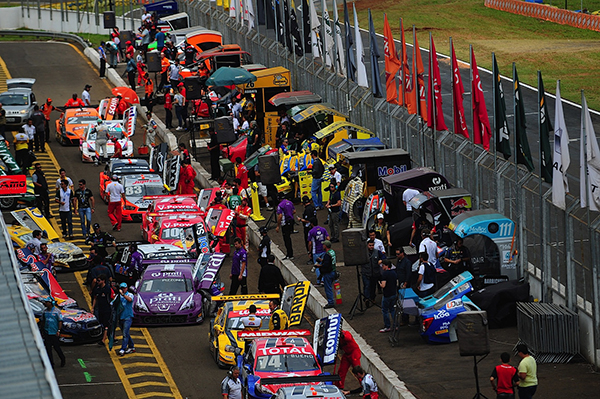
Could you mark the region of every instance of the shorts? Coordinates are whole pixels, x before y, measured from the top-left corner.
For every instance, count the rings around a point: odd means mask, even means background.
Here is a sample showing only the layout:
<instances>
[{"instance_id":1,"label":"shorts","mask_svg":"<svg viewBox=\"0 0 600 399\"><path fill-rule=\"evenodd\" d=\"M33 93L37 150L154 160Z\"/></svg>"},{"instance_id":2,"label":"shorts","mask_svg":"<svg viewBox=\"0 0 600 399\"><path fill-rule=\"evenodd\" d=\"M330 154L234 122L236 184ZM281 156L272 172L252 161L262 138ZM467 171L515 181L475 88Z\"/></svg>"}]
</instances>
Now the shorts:
<instances>
[{"instance_id":1,"label":"shorts","mask_svg":"<svg viewBox=\"0 0 600 399\"><path fill-rule=\"evenodd\" d=\"M267 196L267 187L260 182L257 182L258 190L258 192L259 196L263 197Z\"/></svg>"}]
</instances>

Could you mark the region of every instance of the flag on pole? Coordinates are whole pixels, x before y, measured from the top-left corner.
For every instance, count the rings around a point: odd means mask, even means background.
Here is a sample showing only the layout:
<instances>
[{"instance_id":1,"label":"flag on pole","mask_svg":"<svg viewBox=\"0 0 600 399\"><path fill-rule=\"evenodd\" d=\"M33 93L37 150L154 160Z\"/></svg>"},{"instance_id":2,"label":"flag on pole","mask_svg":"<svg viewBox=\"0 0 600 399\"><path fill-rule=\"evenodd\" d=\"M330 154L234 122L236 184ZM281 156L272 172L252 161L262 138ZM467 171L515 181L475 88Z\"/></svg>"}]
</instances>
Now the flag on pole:
<instances>
[{"instance_id":1,"label":"flag on pole","mask_svg":"<svg viewBox=\"0 0 600 399\"><path fill-rule=\"evenodd\" d=\"M244 10L245 14L245 18L244 18L248 23L248 32L249 32L254 28L255 24L255 12L253 6L253 0L245 0L246 4Z\"/></svg>"},{"instance_id":2,"label":"flag on pole","mask_svg":"<svg viewBox=\"0 0 600 399\"><path fill-rule=\"evenodd\" d=\"M475 144L482 144L485 150L489 151L490 147L491 131L488 114L486 106L482 87L477 65L472 47L471 47L471 69L472 73L471 88L473 103L473 139Z\"/></svg>"},{"instance_id":3,"label":"flag on pole","mask_svg":"<svg viewBox=\"0 0 600 399\"><path fill-rule=\"evenodd\" d=\"M376 34L374 26L370 9L368 10L369 20L370 50L371 72L371 78L372 84L371 89L374 96L378 98L383 97L382 87L381 83L379 65L379 61L380 55L377 44Z\"/></svg>"},{"instance_id":4,"label":"flag on pole","mask_svg":"<svg viewBox=\"0 0 600 399\"><path fill-rule=\"evenodd\" d=\"M495 103L494 116L496 132L496 150L502 153L505 159L509 159L511 157L510 140L510 135L506 115L506 106L504 96L502 83L497 64L496 58L494 53L493 58L493 76L496 88L495 93Z\"/></svg>"},{"instance_id":5,"label":"flag on pole","mask_svg":"<svg viewBox=\"0 0 600 399\"><path fill-rule=\"evenodd\" d=\"M423 120L427 122L427 107L425 95L424 72L424 68L421 55L420 48L418 44L418 40L413 25L413 58L412 56L413 63L411 73L412 82L410 91L407 95L407 106L409 113L414 114L418 112Z\"/></svg>"},{"instance_id":6,"label":"flag on pole","mask_svg":"<svg viewBox=\"0 0 600 399\"><path fill-rule=\"evenodd\" d=\"M517 145L517 164L523 164L531 173L534 169L533 160L528 142L526 130L526 126L525 111L516 67L513 62L514 77L513 75L514 97L516 113L515 118Z\"/></svg>"},{"instance_id":7,"label":"flag on pole","mask_svg":"<svg viewBox=\"0 0 600 399\"><path fill-rule=\"evenodd\" d=\"M355 53L352 48L354 44L351 27L349 20L349 14L347 6L347 2L348 1L344 0L344 7L345 29L345 54L347 70L347 75L352 81L356 81L356 64Z\"/></svg>"},{"instance_id":8,"label":"flag on pole","mask_svg":"<svg viewBox=\"0 0 600 399\"><path fill-rule=\"evenodd\" d=\"M309 0L310 16L311 42L313 58L321 58L321 54L320 31L321 24L315 9L314 0Z\"/></svg>"},{"instance_id":9,"label":"flag on pole","mask_svg":"<svg viewBox=\"0 0 600 399\"><path fill-rule=\"evenodd\" d=\"M325 54L325 63L328 68L334 66L333 59L334 44L333 39L333 33L331 24L331 20L329 16L326 1L322 1L322 16L324 27L324 46L323 51Z\"/></svg>"},{"instance_id":10,"label":"flag on pole","mask_svg":"<svg viewBox=\"0 0 600 399\"><path fill-rule=\"evenodd\" d=\"M301 39L301 35L298 23L294 0L290 0L291 2L290 24L291 34L293 41L293 45L294 51L297 56L302 56L304 53L304 51Z\"/></svg>"},{"instance_id":11,"label":"flag on pole","mask_svg":"<svg viewBox=\"0 0 600 399\"><path fill-rule=\"evenodd\" d=\"M265 0L266 2L265 6L266 28L275 30L276 29L275 16L274 5L273 0Z\"/></svg>"},{"instance_id":12,"label":"flag on pole","mask_svg":"<svg viewBox=\"0 0 600 399\"><path fill-rule=\"evenodd\" d=\"M303 39L304 53L308 54L312 52L311 37L310 14L310 10L308 0L301 0L302 4L302 12L303 34Z\"/></svg>"},{"instance_id":13,"label":"flag on pole","mask_svg":"<svg viewBox=\"0 0 600 399\"><path fill-rule=\"evenodd\" d=\"M341 26L338 13L336 0L333 0L333 18L335 30L334 31L335 45L337 48L335 56L336 68L341 75L345 76L346 74L345 59L344 61L345 56L343 56L344 52L343 43L341 33Z\"/></svg>"},{"instance_id":14,"label":"flag on pole","mask_svg":"<svg viewBox=\"0 0 600 399\"><path fill-rule=\"evenodd\" d=\"M233 0L229 6L229 17L232 18L237 18L238 13L236 5L238 1L239 0Z\"/></svg>"},{"instance_id":15,"label":"flag on pole","mask_svg":"<svg viewBox=\"0 0 600 399\"><path fill-rule=\"evenodd\" d=\"M566 211L566 194L569 190L568 186L567 171L570 165L569 142L569 137L564 117L562 101L560 93L560 81L557 81L556 98L555 104L554 135L553 173L552 188L552 200L553 204ZM581 185L585 184L582 180Z\"/></svg>"},{"instance_id":16,"label":"flag on pole","mask_svg":"<svg viewBox=\"0 0 600 399\"><path fill-rule=\"evenodd\" d=\"M284 26L282 8L280 2L282 0L274 0L275 6L275 13L277 34L278 42L284 46L286 45L285 38Z\"/></svg>"},{"instance_id":17,"label":"flag on pole","mask_svg":"<svg viewBox=\"0 0 600 399\"><path fill-rule=\"evenodd\" d=\"M384 14L384 45L385 67L386 93L386 100L391 103L398 104L402 101L397 100L399 96L396 84L396 77L401 66L400 61L397 56L392 32L387 19L387 14Z\"/></svg>"},{"instance_id":18,"label":"flag on pole","mask_svg":"<svg viewBox=\"0 0 600 399\"><path fill-rule=\"evenodd\" d=\"M441 87L441 77L437 58L437 54L432 35L430 38L429 65L429 70L430 82L428 86L428 94L427 113L428 117L427 119L428 127L441 131L448 130L447 125L446 127L442 108Z\"/></svg>"},{"instance_id":19,"label":"flag on pole","mask_svg":"<svg viewBox=\"0 0 600 399\"><path fill-rule=\"evenodd\" d=\"M291 19L290 13L289 4L288 0L282 0L283 4L284 21L285 37L285 44L288 49L290 53L294 51L292 44L292 39L290 25L290 17Z\"/></svg>"},{"instance_id":20,"label":"flag on pole","mask_svg":"<svg viewBox=\"0 0 600 399\"><path fill-rule=\"evenodd\" d=\"M582 93L581 137L580 154L580 197L581 207L585 209L589 198L589 208L592 212L600 210L600 152L585 96Z\"/></svg>"},{"instance_id":21,"label":"flag on pole","mask_svg":"<svg viewBox=\"0 0 600 399\"><path fill-rule=\"evenodd\" d=\"M452 41L451 49L452 53L451 58L453 77L452 83L453 87L452 94L453 92L453 117L454 133L462 135L468 139L469 135L466 122L463 100L464 100L464 88L455 52L454 46Z\"/></svg>"},{"instance_id":22,"label":"flag on pole","mask_svg":"<svg viewBox=\"0 0 600 399\"><path fill-rule=\"evenodd\" d=\"M402 63L403 73L403 82L402 82L404 94L404 99L400 95L400 105L406 106L410 110L411 106L408 105L410 101L416 102L416 98L412 92L413 84L413 79L411 69L409 64L407 55L405 35L403 27L403 19L400 20L401 40ZM415 107L416 110L416 104Z\"/></svg>"},{"instance_id":23,"label":"flag on pole","mask_svg":"<svg viewBox=\"0 0 600 399\"><path fill-rule=\"evenodd\" d=\"M360 31L357 14L353 3L354 23L354 36L356 56L357 68L357 82L360 86L364 87L368 87L368 81L365 64L364 63L364 53L363 44Z\"/></svg>"},{"instance_id":24,"label":"flag on pole","mask_svg":"<svg viewBox=\"0 0 600 399\"><path fill-rule=\"evenodd\" d=\"M538 90L540 101L539 105L540 109L539 115L540 119L538 123L540 131L540 149L541 169L540 173L542 178L548 183L552 183L553 172L552 169L552 155L550 145L549 136L553 129L549 119L549 115L545 97L545 92L542 78L541 71L538 71Z\"/></svg>"}]
</instances>

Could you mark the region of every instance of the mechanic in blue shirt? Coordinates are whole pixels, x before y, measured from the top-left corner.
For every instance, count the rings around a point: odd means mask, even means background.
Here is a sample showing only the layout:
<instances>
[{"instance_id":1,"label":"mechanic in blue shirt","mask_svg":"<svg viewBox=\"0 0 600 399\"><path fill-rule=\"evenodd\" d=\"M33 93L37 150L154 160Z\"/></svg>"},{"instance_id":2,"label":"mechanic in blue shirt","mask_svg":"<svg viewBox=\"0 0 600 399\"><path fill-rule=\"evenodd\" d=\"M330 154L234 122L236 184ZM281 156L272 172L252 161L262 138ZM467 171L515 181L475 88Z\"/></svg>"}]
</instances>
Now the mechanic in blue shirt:
<instances>
[{"instance_id":1,"label":"mechanic in blue shirt","mask_svg":"<svg viewBox=\"0 0 600 399\"><path fill-rule=\"evenodd\" d=\"M231 283L229 295L236 295L239 287L241 287L241 295L248 295L247 282L247 253L243 246L240 238L236 237L234 240L235 251L232 260L232 266L230 275Z\"/></svg>"},{"instance_id":2,"label":"mechanic in blue shirt","mask_svg":"<svg viewBox=\"0 0 600 399\"><path fill-rule=\"evenodd\" d=\"M54 366L54 362L52 348L55 349L61 361L61 367L64 367L66 362L65 357L60 347L59 337L63 322L62 321L62 316L60 310L54 307L52 297L44 298L44 304L46 308L42 315L41 324L44 342L51 365Z\"/></svg>"},{"instance_id":3,"label":"mechanic in blue shirt","mask_svg":"<svg viewBox=\"0 0 600 399\"><path fill-rule=\"evenodd\" d=\"M120 293L120 300L122 308L123 308L119 316L120 327L122 331L123 337L121 349L117 352L120 357L127 354L135 353L134 343L133 342L130 335L130 330L133 317L133 295L128 290L127 283L121 283L119 287Z\"/></svg>"}]
</instances>

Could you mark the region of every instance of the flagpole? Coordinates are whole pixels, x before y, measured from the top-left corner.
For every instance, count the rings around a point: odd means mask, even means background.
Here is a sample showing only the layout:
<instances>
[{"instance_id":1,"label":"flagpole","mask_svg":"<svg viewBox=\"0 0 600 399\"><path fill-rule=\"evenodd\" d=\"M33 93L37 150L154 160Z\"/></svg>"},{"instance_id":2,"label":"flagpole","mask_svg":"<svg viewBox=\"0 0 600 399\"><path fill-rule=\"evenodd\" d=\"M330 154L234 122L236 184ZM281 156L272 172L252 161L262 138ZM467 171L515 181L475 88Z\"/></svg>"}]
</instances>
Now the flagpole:
<instances>
[{"instance_id":1,"label":"flagpole","mask_svg":"<svg viewBox=\"0 0 600 399\"><path fill-rule=\"evenodd\" d=\"M425 166L425 147L424 141L422 137L421 130L420 100L420 94L418 84L417 74L416 55L417 48L416 44L416 29L414 23L412 27L413 29L413 77L414 81L413 90L415 90L416 105L418 125L418 132L419 146L421 150L421 165Z\"/></svg>"},{"instance_id":2,"label":"flagpole","mask_svg":"<svg viewBox=\"0 0 600 399\"><path fill-rule=\"evenodd\" d=\"M435 138L437 109L436 108L436 100L435 87L433 65L433 57L438 56L432 52L432 34L430 30L429 35L429 76L429 83L431 88L432 114L432 142L433 164L433 169L437 171L436 158L436 150L435 146L436 140ZM420 95L419 98L420 101Z\"/></svg>"},{"instance_id":3,"label":"flagpole","mask_svg":"<svg viewBox=\"0 0 600 399\"><path fill-rule=\"evenodd\" d=\"M520 195L518 167L518 159L520 150L518 145L517 122L517 92L515 82L516 84L516 64L514 61L512 64L513 90L513 124L514 140L515 156L514 160L515 166L515 213L518 224L518 229L519 233L522 231L522 219L520 213L520 204L519 199ZM517 262L520 264L517 270L517 276L520 278L523 274L523 257L522 255L517 258ZM519 242L521 242L522 236L523 235L519 234ZM520 251L526 251L521 246Z\"/></svg>"},{"instance_id":4,"label":"flagpole","mask_svg":"<svg viewBox=\"0 0 600 399\"><path fill-rule=\"evenodd\" d=\"M493 127L491 141L493 146L494 162L494 172L496 192L496 209L500 210L498 206L498 202L500 199L498 198L498 183L499 181L497 171L497 142L496 144L497 136L497 126L496 103L497 87L496 76L498 75L498 71L496 69L495 54L496 53L492 52L492 56L493 60L492 65L493 84L492 88L493 110ZM504 201L504 197L501 200Z\"/></svg>"},{"instance_id":5,"label":"flagpole","mask_svg":"<svg viewBox=\"0 0 600 399\"><path fill-rule=\"evenodd\" d=\"M405 96L405 75L404 64L405 48L406 44L404 39L403 41L402 38L404 38L403 24L403 20L404 19L400 18L400 22L401 40L402 41L400 50L401 54L400 60L401 64L401 75L402 97L402 106L407 107Z\"/></svg>"},{"instance_id":6,"label":"flagpole","mask_svg":"<svg viewBox=\"0 0 600 399\"><path fill-rule=\"evenodd\" d=\"M542 219L540 241L541 245L540 252L540 263L542 270L542 300L545 302L549 302L549 293L547 292L549 288L547 284L548 274L548 267L546 266L545 253L545 246L546 246L544 229L547 222L543 196L542 177L543 167L543 159L544 153L542 143L542 117L541 110L543 105L542 102L542 93L540 89L542 80L541 71L537 70L538 88L537 92L538 106L537 112L538 122L539 144L539 162L540 166L539 181L539 188L540 208Z\"/></svg>"}]
</instances>

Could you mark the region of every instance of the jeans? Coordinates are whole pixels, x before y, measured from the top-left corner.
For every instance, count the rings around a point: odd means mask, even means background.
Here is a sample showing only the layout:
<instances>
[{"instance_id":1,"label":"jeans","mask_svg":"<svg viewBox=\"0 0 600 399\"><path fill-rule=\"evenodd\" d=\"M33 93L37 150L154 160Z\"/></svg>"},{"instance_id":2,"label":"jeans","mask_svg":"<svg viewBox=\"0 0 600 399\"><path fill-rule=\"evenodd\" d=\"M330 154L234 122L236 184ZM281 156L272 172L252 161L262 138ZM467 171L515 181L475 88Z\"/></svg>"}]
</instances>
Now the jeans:
<instances>
[{"instance_id":1,"label":"jeans","mask_svg":"<svg viewBox=\"0 0 600 399\"><path fill-rule=\"evenodd\" d=\"M323 206L322 199L322 191L321 186L323 178L319 178L317 179L313 178L311 188L311 194L313 202L315 207L320 208L324 207Z\"/></svg>"},{"instance_id":2,"label":"jeans","mask_svg":"<svg viewBox=\"0 0 600 399\"><path fill-rule=\"evenodd\" d=\"M330 234L331 240L335 241L339 240L339 231L340 217L340 213L339 211L337 212L331 212L330 215L329 220Z\"/></svg>"},{"instance_id":3,"label":"jeans","mask_svg":"<svg viewBox=\"0 0 600 399\"><path fill-rule=\"evenodd\" d=\"M106 65L106 61L104 58L100 58L100 64L99 73L99 77L105 77Z\"/></svg>"},{"instance_id":4,"label":"jeans","mask_svg":"<svg viewBox=\"0 0 600 399\"><path fill-rule=\"evenodd\" d=\"M325 252L320 252L318 253L313 253L312 257L313 263L314 264L316 264L320 262L316 259L320 258L322 259L325 254ZM315 268L316 278L317 276L317 281L322 281L321 276L320 268Z\"/></svg>"},{"instance_id":5,"label":"jeans","mask_svg":"<svg viewBox=\"0 0 600 399\"><path fill-rule=\"evenodd\" d=\"M183 107L176 104L175 109L176 116L178 120L178 127L184 128L183 113Z\"/></svg>"},{"instance_id":6,"label":"jeans","mask_svg":"<svg viewBox=\"0 0 600 399\"><path fill-rule=\"evenodd\" d=\"M333 284L335 280L335 272L331 272L322 274L322 279L328 304L329 305L334 305Z\"/></svg>"},{"instance_id":7,"label":"jeans","mask_svg":"<svg viewBox=\"0 0 600 399\"><path fill-rule=\"evenodd\" d=\"M63 236L69 235L73 235L72 214L73 213L69 210L70 211L59 211L61 222L62 232Z\"/></svg>"},{"instance_id":8,"label":"jeans","mask_svg":"<svg viewBox=\"0 0 600 399\"><path fill-rule=\"evenodd\" d=\"M363 288L363 292L366 299L374 300L376 295L375 293L376 287L374 283L373 285L372 278L373 277L364 274L362 274Z\"/></svg>"},{"instance_id":9,"label":"jeans","mask_svg":"<svg viewBox=\"0 0 600 399\"><path fill-rule=\"evenodd\" d=\"M383 297L381 306L383 317L384 324L384 328L391 328L390 314L393 318L394 313L394 309L396 300L396 296L391 296L389 297Z\"/></svg>"},{"instance_id":10,"label":"jeans","mask_svg":"<svg viewBox=\"0 0 600 399\"><path fill-rule=\"evenodd\" d=\"M122 331L123 336L121 350L125 351L126 349L130 348L134 349L134 344L132 339L131 338L130 334L130 330L132 323L132 318L128 318L124 319L120 319L120 327Z\"/></svg>"},{"instance_id":11,"label":"jeans","mask_svg":"<svg viewBox=\"0 0 600 399\"><path fill-rule=\"evenodd\" d=\"M519 387L518 389L519 399L532 399L537 389L537 385L533 386L525 387Z\"/></svg>"},{"instance_id":12,"label":"jeans","mask_svg":"<svg viewBox=\"0 0 600 399\"><path fill-rule=\"evenodd\" d=\"M286 255L289 259L290 258L294 256L293 251L293 247L291 237L293 230L294 227L292 223L281 226L284 243L286 248Z\"/></svg>"},{"instance_id":13,"label":"jeans","mask_svg":"<svg viewBox=\"0 0 600 399\"><path fill-rule=\"evenodd\" d=\"M45 346L51 365L54 366L54 362L52 348L56 351L61 361L61 366L65 361L65 357L60 346L59 336L46 334L44 337L44 342Z\"/></svg>"},{"instance_id":14,"label":"jeans","mask_svg":"<svg viewBox=\"0 0 600 399\"><path fill-rule=\"evenodd\" d=\"M79 218L80 216L82 234L87 237L88 236L90 232L90 228L92 217L92 213L91 208L87 207L88 208L81 208L81 206L78 210Z\"/></svg>"}]
</instances>

